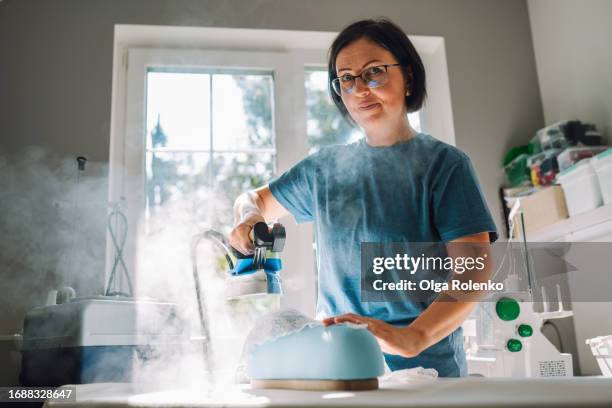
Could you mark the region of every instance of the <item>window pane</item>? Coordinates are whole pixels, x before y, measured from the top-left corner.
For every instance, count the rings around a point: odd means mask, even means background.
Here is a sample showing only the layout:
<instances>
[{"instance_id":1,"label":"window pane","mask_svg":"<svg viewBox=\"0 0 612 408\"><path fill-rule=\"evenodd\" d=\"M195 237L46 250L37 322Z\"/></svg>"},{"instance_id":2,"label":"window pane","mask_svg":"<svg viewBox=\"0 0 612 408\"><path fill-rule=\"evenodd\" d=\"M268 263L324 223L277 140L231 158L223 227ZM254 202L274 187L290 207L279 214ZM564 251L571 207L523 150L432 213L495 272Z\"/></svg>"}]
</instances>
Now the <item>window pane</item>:
<instances>
[{"instance_id":1,"label":"window pane","mask_svg":"<svg viewBox=\"0 0 612 408\"><path fill-rule=\"evenodd\" d=\"M146 132L147 138L146 145L148 149L157 149L164 148L176 150L210 150L210 75L197 73L150 72L147 75L146 99L147 107Z\"/></svg>"},{"instance_id":2,"label":"window pane","mask_svg":"<svg viewBox=\"0 0 612 408\"><path fill-rule=\"evenodd\" d=\"M214 150L241 150L257 148L273 148L273 132L272 117L273 102L273 79L271 74L258 75L214 74L213 79L213 140Z\"/></svg>"},{"instance_id":3,"label":"window pane","mask_svg":"<svg viewBox=\"0 0 612 408\"><path fill-rule=\"evenodd\" d=\"M193 220L197 219L203 209L198 210L198 202L207 201L207 189L211 185L209 153L185 153L163 152L147 152L146 169L147 176L146 187L147 197L146 201L148 218L153 215L163 206L172 202L183 201L193 208Z\"/></svg>"}]
</instances>

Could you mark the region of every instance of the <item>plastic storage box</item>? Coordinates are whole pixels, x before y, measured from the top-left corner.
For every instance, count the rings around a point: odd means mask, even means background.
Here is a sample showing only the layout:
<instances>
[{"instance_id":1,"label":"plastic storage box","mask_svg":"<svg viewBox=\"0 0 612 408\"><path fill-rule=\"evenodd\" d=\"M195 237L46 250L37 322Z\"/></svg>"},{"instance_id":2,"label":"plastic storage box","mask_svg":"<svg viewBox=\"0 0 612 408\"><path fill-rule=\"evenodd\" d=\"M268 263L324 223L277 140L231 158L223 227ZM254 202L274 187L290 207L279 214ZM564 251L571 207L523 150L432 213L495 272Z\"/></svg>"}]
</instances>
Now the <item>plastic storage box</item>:
<instances>
[{"instance_id":1,"label":"plastic storage box","mask_svg":"<svg viewBox=\"0 0 612 408\"><path fill-rule=\"evenodd\" d=\"M580 144L588 146L600 146L602 143L602 137L601 133L597 131L595 125L587 123L583 123L577 120L565 120L553 124L537 131L535 137L529 144L539 144L542 150L546 150L552 148L562 148L568 146L575 146Z\"/></svg>"},{"instance_id":2,"label":"plastic storage box","mask_svg":"<svg viewBox=\"0 0 612 408\"><path fill-rule=\"evenodd\" d=\"M579 162L557 175L557 181L563 189L570 218L575 215L589 211L601 206L603 202L600 188L597 176L593 167L590 163L591 159L586 159Z\"/></svg>"},{"instance_id":3,"label":"plastic storage box","mask_svg":"<svg viewBox=\"0 0 612 408\"><path fill-rule=\"evenodd\" d=\"M584 159L592 157L597 154L600 153L608 148L607 146L593 146L591 147L588 146L584 147L571 147L566 149L558 155L557 159L560 172L570 167L574 164Z\"/></svg>"},{"instance_id":4,"label":"plastic storage box","mask_svg":"<svg viewBox=\"0 0 612 408\"><path fill-rule=\"evenodd\" d=\"M612 203L612 148L609 149L599 154L591 159L591 163L597 175L602 195L603 203L608 204Z\"/></svg>"},{"instance_id":5,"label":"plastic storage box","mask_svg":"<svg viewBox=\"0 0 612 408\"><path fill-rule=\"evenodd\" d=\"M590 346L592 353L596 360L604 377L612 377L612 335L607 336L602 336L586 340L586 344Z\"/></svg>"},{"instance_id":6,"label":"plastic storage box","mask_svg":"<svg viewBox=\"0 0 612 408\"><path fill-rule=\"evenodd\" d=\"M568 143L560 126L558 125L553 125L540 130L536 133L536 137L543 151L550 149L562 149L568 146Z\"/></svg>"}]
</instances>

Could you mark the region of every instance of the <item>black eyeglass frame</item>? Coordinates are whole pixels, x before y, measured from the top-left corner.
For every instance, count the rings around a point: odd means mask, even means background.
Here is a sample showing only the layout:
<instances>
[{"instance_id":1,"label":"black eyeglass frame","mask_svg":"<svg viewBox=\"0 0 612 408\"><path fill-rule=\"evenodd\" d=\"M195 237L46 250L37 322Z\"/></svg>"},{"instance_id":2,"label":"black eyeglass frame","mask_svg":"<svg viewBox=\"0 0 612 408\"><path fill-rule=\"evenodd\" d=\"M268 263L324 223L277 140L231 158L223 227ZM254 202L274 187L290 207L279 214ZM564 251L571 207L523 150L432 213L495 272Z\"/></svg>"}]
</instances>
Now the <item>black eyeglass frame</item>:
<instances>
[{"instance_id":1,"label":"black eyeglass frame","mask_svg":"<svg viewBox=\"0 0 612 408\"><path fill-rule=\"evenodd\" d=\"M342 96L341 90L342 88L340 81L341 77L346 76L346 75L350 76L353 83L356 84L356 79L359 78L363 81L364 84L370 88L375 88L385 85L383 84L374 87L370 87L364 76L370 69L375 68L384 68L385 73L388 73L388 67L399 66L403 65L399 63L395 63L393 64L383 64L369 67L365 68L362 72L355 76L348 74L344 74L339 77L338 76L331 80L331 86L334 91L338 96ZM355 87L353 86L351 90Z\"/></svg>"}]
</instances>

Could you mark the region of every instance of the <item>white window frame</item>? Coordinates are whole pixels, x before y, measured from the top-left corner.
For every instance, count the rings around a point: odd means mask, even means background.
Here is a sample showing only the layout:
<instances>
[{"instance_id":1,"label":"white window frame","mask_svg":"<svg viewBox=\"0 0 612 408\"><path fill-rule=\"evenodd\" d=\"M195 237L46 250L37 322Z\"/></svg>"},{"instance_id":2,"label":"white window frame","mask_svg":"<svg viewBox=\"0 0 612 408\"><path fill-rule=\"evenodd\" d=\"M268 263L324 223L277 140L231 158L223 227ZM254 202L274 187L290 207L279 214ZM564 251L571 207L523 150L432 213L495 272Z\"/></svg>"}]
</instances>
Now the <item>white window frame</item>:
<instances>
[{"instance_id":1,"label":"white window frame","mask_svg":"<svg viewBox=\"0 0 612 408\"><path fill-rule=\"evenodd\" d=\"M199 68L261 69L274 72L274 128L277 173L281 174L308 154L304 76L306 66L326 66L326 52L337 33L269 30L154 26L115 25L109 183L109 201L116 202L125 197L129 203L127 209L128 223L132 236L137 236L139 221L144 214L145 202L146 103L145 98L146 74L149 67L188 66ZM283 289L286 295L281 298L281 307L292 307L314 318L316 294L312 240L313 227L310 223L298 227L292 219L283 219L288 238L283 256ZM428 100L421 114L422 127L429 133L451 144L455 143L450 94L443 37L410 36L422 58L428 75ZM133 255L138 251L137 240L129 239L125 249L126 260L131 271L137 268ZM112 264L113 248L107 237L107 277Z\"/></svg>"}]
</instances>

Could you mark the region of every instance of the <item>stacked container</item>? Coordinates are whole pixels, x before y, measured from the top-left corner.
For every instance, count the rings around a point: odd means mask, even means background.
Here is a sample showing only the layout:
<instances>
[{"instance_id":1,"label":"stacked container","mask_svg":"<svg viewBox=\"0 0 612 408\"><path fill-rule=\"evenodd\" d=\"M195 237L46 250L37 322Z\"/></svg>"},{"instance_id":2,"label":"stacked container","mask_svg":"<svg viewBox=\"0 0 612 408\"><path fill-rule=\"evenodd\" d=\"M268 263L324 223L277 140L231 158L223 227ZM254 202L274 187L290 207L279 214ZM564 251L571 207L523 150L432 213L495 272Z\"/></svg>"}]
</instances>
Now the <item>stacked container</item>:
<instances>
[{"instance_id":1,"label":"stacked container","mask_svg":"<svg viewBox=\"0 0 612 408\"><path fill-rule=\"evenodd\" d=\"M562 171L570 167L574 164L580 161L594 156L606 150L608 148L605 146L584 146L580 147L571 147L566 149L561 153L557 156L559 171Z\"/></svg>"},{"instance_id":2,"label":"stacked container","mask_svg":"<svg viewBox=\"0 0 612 408\"><path fill-rule=\"evenodd\" d=\"M598 178L594 168L590 163L592 159L585 159L573 165L557 175L557 182L562 186L566 200L569 216L573 216L595 209L603 204L602 194L600 188Z\"/></svg>"},{"instance_id":3,"label":"stacked container","mask_svg":"<svg viewBox=\"0 0 612 408\"><path fill-rule=\"evenodd\" d=\"M612 203L612 147L594 157L590 160L597 176L601 192L603 203L604 205Z\"/></svg>"}]
</instances>

